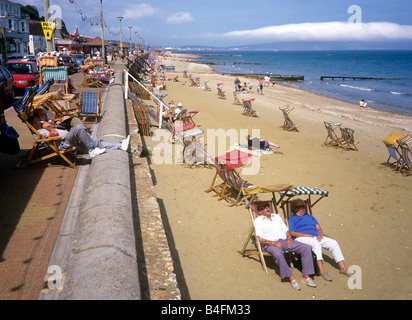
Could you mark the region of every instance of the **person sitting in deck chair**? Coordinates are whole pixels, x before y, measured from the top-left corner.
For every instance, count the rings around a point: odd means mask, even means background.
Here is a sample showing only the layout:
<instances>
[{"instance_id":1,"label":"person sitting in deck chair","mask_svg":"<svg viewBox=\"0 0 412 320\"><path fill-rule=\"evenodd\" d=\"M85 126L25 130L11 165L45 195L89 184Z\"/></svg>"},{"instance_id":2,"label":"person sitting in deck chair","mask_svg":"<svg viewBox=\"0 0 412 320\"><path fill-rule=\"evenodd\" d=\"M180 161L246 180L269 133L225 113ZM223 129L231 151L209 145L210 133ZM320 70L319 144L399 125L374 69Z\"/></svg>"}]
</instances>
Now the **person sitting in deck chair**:
<instances>
[{"instance_id":1,"label":"person sitting in deck chair","mask_svg":"<svg viewBox=\"0 0 412 320\"><path fill-rule=\"evenodd\" d=\"M291 208L293 215L288 221L290 234L294 237L296 241L310 245L317 258L317 263L321 277L328 281L332 281L332 278L324 271L323 263L322 248L330 250L335 261L338 265L341 273L350 277L352 275L345 266L344 262L344 258L338 243L336 240L323 236L322 229L315 217L306 213L306 206L304 201L300 198L291 201Z\"/></svg>"},{"instance_id":2,"label":"person sitting in deck chair","mask_svg":"<svg viewBox=\"0 0 412 320\"><path fill-rule=\"evenodd\" d=\"M254 221L256 234L257 239L262 247L263 251L268 252L273 256L275 262L279 267L281 279L288 277L291 283L292 288L296 290L300 290L300 286L291 271L284 257L284 251L289 251L301 254L302 268L302 281L311 287L316 287L316 285L308 275L315 274L312 256L311 247L303 243L297 241L293 241L287 227L281 218L276 214L272 214L268 203L260 203L257 208L259 215Z\"/></svg>"},{"instance_id":3,"label":"person sitting in deck chair","mask_svg":"<svg viewBox=\"0 0 412 320\"><path fill-rule=\"evenodd\" d=\"M50 137L63 136L60 140L57 141L57 145L60 150L64 150L74 146L80 149L86 149L92 158L103 153L108 149L120 149L127 152L130 140L130 135L119 143L115 144L93 137L87 133L86 129L80 124L73 127L70 131L58 129L51 123L48 120L46 112L43 108L37 108L34 112L33 116L28 120L38 132L44 137Z\"/></svg>"}]
</instances>

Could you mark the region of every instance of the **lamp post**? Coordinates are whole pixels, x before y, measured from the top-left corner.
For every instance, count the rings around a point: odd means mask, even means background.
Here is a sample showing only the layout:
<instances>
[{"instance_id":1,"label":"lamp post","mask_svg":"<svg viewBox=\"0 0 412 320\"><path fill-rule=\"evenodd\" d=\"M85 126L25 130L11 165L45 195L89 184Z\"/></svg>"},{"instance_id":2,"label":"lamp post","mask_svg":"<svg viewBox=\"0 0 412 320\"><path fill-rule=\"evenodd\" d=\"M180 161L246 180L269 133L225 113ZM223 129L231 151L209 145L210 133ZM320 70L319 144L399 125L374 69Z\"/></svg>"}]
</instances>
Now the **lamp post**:
<instances>
[{"instance_id":1,"label":"lamp post","mask_svg":"<svg viewBox=\"0 0 412 320\"><path fill-rule=\"evenodd\" d=\"M116 17L119 19L120 23L120 45L119 43L121 50L122 48L122 33L121 20L124 18L122 17Z\"/></svg>"},{"instance_id":2,"label":"lamp post","mask_svg":"<svg viewBox=\"0 0 412 320\"><path fill-rule=\"evenodd\" d=\"M135 30L134 35L135 33L135 49L137 53L139 49L138 48L137 38L138 34Z\"/></svg>"},{"instance_id":3,"label":"lamp post","mask_svg":"<svg viewBox=\"0 0 412 320\"><path fill-rule=\"evenodd\" d=\"M129 28L130 34L129 43L130 47L129 52L129 57L131 54L132 43L131 40L131 33L132 27L131 26L127 27Z\"/></svg>"}]
</instances>

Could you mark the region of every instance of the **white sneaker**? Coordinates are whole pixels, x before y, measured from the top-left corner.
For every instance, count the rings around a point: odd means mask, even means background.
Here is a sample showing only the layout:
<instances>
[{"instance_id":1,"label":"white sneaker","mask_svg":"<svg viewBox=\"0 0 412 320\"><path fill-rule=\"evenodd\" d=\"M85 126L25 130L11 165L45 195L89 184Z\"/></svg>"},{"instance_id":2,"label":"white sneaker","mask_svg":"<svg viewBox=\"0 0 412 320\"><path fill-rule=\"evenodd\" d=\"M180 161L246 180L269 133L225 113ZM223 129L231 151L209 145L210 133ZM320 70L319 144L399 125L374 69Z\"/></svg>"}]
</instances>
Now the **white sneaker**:
<instances>
[{"instance_id":1,"label":"white sneaker","mask_svg":"<svg viewBox=\"0 0 412 320\"><path fill-rule=\"evenodd\" d=\"M302 282L306 283L309 287L316 287L316 285L311 278L302 278Z\"/></svg>"},{"instance_id":2,"label":"white sneaker","mask_svg":"<svg viewBox=\"0 0 412 320\"><path fill-rule=\"evenodd\" d=\"M91 158L92 158L105 152L106 150L105 148L101 148L95 147L90 150L89 149L89 154Z\"/></svg>"},{"instance_id":3,"label":"white sneaker","mask_svg":"<svg viewBox=\"0 0 412 320\"><path fill-rule=\"evenodd\" d=\"M130 139L130 135L128 135L126 139L122 140L121 144L121 148L123 151L127 151L129 146Z\"/></svg>"}]
</instances>

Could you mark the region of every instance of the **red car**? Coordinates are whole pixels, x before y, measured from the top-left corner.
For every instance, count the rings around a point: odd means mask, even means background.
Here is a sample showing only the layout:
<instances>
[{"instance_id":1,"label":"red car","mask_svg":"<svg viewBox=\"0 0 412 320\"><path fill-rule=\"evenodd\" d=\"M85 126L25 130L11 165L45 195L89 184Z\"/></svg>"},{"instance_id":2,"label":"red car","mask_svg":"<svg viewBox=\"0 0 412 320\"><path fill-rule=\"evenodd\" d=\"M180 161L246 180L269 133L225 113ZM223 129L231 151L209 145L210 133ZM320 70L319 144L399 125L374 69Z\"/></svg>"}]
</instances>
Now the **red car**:
<instances>
[{"instance_id":1,"label":"red car","mask_svg":"<svg viewBox=\"0 0 412 320\"><path fill-rule=\"evenodd\" d=\"M71 56L64 55L60 57L63 59L64 65L67 69L68 70L68 74L71 74L77 72L77 63L73 60Z\"/></svg>"},{"instance_id":2,"label":"red car","mask_svg":"<svg viewBox=\"0 0 412 320\"><path fill-rule=\"evenodd\" d=\"M40 77L38 69L36 63L32 61L19 61L15 60L13 61L8 61L2 65L12 74L14 82L16 93L24 93L26 87L37 85L38 87Z\"/></svg>"}]
</instances>

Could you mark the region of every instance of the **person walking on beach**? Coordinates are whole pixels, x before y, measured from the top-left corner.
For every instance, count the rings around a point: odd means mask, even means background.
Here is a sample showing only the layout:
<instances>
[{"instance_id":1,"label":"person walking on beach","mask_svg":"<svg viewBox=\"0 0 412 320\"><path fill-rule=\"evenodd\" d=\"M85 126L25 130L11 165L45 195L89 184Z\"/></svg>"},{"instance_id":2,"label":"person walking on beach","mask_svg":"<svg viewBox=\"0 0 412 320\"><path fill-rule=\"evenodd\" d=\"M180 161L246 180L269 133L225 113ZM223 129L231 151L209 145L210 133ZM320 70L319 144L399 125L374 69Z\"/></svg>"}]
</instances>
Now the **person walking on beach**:
<instances>
[{"instance_id":1,"label":"person walking on beach","mask_svg":"<svg viewBox=\"0 0 412 320\"><path fill-rule=\"evenodd\" d=\"M259 84L260 94L263 95L263 80L262 78L259 82Z\"/></svg>"}]
</instances>

